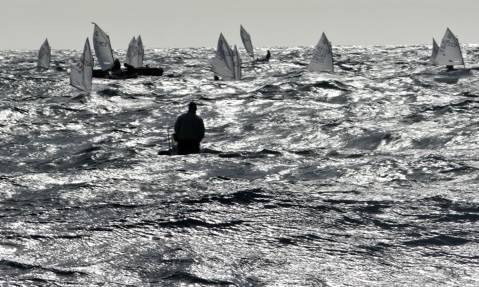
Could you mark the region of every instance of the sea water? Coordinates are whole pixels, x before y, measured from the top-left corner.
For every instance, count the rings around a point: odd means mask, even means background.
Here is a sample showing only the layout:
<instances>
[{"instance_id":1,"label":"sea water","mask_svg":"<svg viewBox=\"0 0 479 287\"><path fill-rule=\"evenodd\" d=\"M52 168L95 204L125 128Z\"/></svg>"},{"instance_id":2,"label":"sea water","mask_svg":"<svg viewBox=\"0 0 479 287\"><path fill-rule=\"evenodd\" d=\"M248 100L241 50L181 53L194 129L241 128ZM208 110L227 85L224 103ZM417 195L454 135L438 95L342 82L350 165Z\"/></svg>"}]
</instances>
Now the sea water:
<instances>
[{"instance_id":1,"label":"sea water","mask_svg":"<svg viewBox=\"0 0 479 287\"><path fill-rule=\"evenodd\" d=\"M0 286L479 286L479 72L456 76L443 75L429 64L430 46L358 47L334 47L335 74L314 74L306 71L312 48L273 48L271 62L254 65L243 50L243 81L215 82L207 60L215 54L210 48L146 50L145 64L166 69L164 77L144 77L122 81L93 79L93 93L83 96L69 86L69 64L80 56L80 51L53 50L51 70L36 71L36 51L2 51L0 59ZM207 128L202 154L186 156L157 155L167 149L176 117L186 111L189 102L194 100ZM479 62L479 48L469 45L464 52L468 67ZM125 51L115 52L123 60ZM260 56L267 50L256 50Z\"/></svg>"}]
</instances>

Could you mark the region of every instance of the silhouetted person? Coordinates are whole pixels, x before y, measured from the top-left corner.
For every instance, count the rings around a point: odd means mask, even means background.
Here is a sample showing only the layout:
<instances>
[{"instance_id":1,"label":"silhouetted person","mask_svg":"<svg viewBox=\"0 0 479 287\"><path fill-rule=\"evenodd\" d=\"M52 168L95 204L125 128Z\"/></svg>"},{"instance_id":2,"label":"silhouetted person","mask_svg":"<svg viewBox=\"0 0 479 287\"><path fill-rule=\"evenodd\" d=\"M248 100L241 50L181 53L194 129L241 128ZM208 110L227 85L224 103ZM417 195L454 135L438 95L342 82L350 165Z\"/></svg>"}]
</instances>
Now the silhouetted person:
<instances>
[{"instance_id":1,"label":"silhouetted person","mask_svg":"<svg viewBox=\"0 0 479 287\"><path fill-rule=\"evenodd\" d=\"M267 62L270 60L271 56L270 50L267 50L267 53L264 59L265 59L266 63Z\"/></svg>"},{"instance_id":2,"label":"silhouetted person","mask_svg":"<svg viewBox=\"0 0 479 287\"><path fill-rule=\"evenodd\" d=\"M135 67L125 62L124 64L123 64L126 69L129 70L134 70L135 68Z\"/></svg>"},{"instance_id":3,"label":"silhouetted person","mask_svg":"<svg viewBox=\"0 0 479 287\"><path fill-rule=\"evenodd\" d=\"M188 112L178 117L175 123L174 129L176 133L172 136L177 142L177 146L178 154L183 155L200 152L200 143L204 137L205 131L203 120L196 114L197 106L194 102L190 102L188 108Z\"/></svg>"},{"instance_id":4,"label":"silhouetted person","mask_svg":"<svg viewBox=\"0 0 479 287\"><path fill-rule=\"evenodd\" d=\"M112 67L110 71L114 74L118 74L121 73L121 64L119 60L120 59L115 59Z\"/></svg>"},{"instance_id":5,"label":"silhouetted person","mask_svg":"<svg viewBox=\"0 0 479 287\"><path fill-rule=\"evenodd\" d=\"M126 69L126 72L129 74L135 74L136 72L136 68L133 66L127 63L125 63L123 64Z\"/></svg>"},{"instance_id":6,"label":"silhouetted person","mask_svg":"<svg viewBox=\"0 0 479 287\"><path fill-rule=\"evenodd\" d=\"M454 66L452 65L448 65L447 64L446 69L449 73L449 71L454 71Z\"/></svg>"},{"instance_id":7,"label":"silhouetted person","mask_svg":"<svg viewBox=\"0 0 479 287\"><path fill-rule=\"evenodd\" d=\"M256 61L259 62L269 62L270 58L271 58L271 54L270 50L267 50L267 52L265 56L265 57L257 59Z\"/></svg>"}]
</instances>

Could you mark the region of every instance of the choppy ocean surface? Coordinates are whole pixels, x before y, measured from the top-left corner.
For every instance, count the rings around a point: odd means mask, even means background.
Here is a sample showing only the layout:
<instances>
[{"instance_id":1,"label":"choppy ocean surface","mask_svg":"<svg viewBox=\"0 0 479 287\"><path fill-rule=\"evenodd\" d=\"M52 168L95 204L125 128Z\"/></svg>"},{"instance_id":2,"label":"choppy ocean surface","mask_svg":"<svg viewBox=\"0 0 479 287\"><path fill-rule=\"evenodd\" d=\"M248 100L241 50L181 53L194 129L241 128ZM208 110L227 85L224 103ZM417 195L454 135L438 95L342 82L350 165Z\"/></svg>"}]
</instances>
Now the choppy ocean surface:
<instances>
[{"instance_id":1,"label":"choppy ocean surface","mask_svg":"<svg viewBox=\"0 0 479 287\"><path fill-rule=\"evenodd\" d=\"M214 82L207 60L214 55L212 49L163 49L146 51L146 64L165 68L165 77L147 77L122 81L95 80L91 96L80 95L69 86L68 69L70 61L79 57L79 51L53 51L53 68L43 72L36 71L36 51L0 51L0 286L479 286L479 71L472 71L472 75L442 76L429 65L430 46L399 46L395 47L335 47L335 75L309 73L304 70L311 56L312 48L275 48L270 63L253 65L243 52L243 82ZM157 153L168 149L167 130L193 99L207 128L203 154L188 156L164 156ZM469 66L479 63L479 47L467 46L465 56ZM122 60L125 51L116 51Z\"/></svg>"}]
</instances>

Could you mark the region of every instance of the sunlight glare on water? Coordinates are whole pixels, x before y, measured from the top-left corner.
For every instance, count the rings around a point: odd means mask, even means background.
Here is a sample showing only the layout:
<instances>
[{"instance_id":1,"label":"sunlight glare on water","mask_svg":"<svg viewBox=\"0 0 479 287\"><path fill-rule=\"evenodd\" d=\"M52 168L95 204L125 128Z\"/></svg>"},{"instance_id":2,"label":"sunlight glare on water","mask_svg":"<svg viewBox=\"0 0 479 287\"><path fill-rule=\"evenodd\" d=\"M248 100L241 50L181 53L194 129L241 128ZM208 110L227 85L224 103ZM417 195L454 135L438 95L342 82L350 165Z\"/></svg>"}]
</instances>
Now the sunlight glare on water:
<instances>
[{"instance_id":1,"label":"sunlight glare on water","mask_svg":"<svg viewBox=\"0 0 479 287\"><path fill-rule=\"evenodd\" d=\"M313 74L305 71L311 57L310 48L273 48L270 63L253 65L243 52L243 82L215 82L207 61L213 54L212 48L147 50L145 65L165 67L165 77L142 77L123 81L94 80L92 95L82 97L68 85L69 62L80 52L54 50L52 68L43 72L35 70L36 51L5 51L0 53L0 138L0 285L29 286L479 286L478 241L479 200L478 73L473 69L472 75L446 79L429 65L430 47L424 46L353 47L334 47L336 74ZM157 153L168 149L174 120L194 100L207 128L202 155L166 156ZM479 62L478 46L467 46L467 67Z\"/></svg>"}]
</instances>

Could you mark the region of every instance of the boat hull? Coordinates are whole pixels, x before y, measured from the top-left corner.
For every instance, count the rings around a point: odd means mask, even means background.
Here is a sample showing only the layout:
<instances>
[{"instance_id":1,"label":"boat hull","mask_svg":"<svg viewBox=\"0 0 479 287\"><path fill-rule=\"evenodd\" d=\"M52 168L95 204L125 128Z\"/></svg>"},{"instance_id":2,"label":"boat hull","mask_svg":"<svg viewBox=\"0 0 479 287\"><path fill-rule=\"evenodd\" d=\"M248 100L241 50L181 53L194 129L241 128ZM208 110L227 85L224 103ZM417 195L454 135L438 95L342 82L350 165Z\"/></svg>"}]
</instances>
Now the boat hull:
<instances>
[{"instance_id":1,"label":"boat hull","mask_svg":"<svg viewBox=\"0 0 479 287\"><path fill-rule=\"evenodd\" d=\"M92 74L93 78L112 79L124 79L137 78L138 76L138 74L134 72L122 71L118 73L111 73L108 71L106 71L94 69Z\"/></svg>"},{"instance_id":2,"label":"boat hull","mask_svg":"<svg viewBox=\"0 0 479 287\"><path fill-rule=\"evenodd\" d=\"M135 78L138 76L162 76L164 71L162 68L141 67L139 68L135 68L134 71L123 71L119 73L115 73L113 74L108 71L104 71L100 69L94 69L93 72L93 77L95 78L114 79L122 79Z\"/></svg>"},{"instance_id":3,"label":"boat hull","mask_svg":"<svg viewBox=\"0 0 479 287\"><path fill-rule=\"evenodd\" d=\"M135 68L135 72L140 76L162 76L164 71L162 68L143 67L138 67L140 68Z\"/></svg>"}]
</instances>

